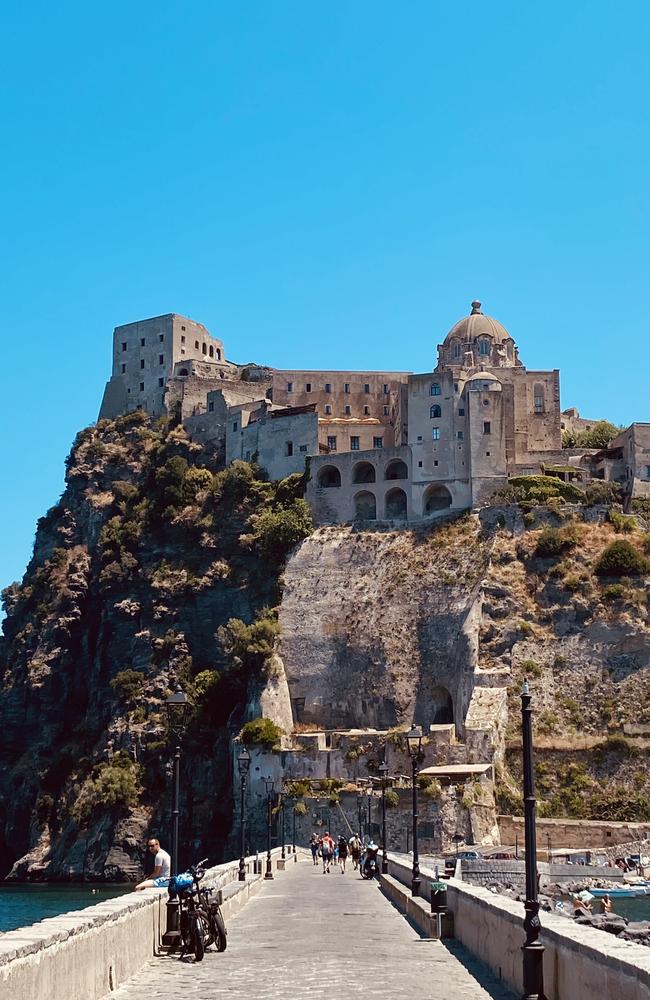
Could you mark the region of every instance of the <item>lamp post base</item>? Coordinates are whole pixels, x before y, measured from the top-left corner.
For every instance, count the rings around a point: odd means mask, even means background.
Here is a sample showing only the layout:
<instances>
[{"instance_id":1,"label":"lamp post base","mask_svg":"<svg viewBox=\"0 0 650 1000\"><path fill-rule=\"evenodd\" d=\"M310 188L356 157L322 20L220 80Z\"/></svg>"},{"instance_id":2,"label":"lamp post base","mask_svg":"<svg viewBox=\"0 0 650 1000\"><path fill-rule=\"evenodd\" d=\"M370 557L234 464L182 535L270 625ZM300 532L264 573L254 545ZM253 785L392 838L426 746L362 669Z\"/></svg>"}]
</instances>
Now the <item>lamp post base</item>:
<instances>
[{"instance_id":1,"label":"lamp post base","mask_svg":"<svg viewBox=\"0 0 650 1000\"><path fill-rule=\"evenodd\" d=\"M411 883L411 888L412 896L415 897L419 896L421 883L421 878L419 874L413 877Z\"/></svg>"},{"instance_id":2,"label":"lamp post base","mask_svg":"<svg viewBox=\"0 0 650 1000\"><path fill-rule=\"evenodd\" d=\"M238 873L238 881L246 881L246 871L245 862L244 858L240 858Z\"/></svg>"},{"instance_id":3,"label":"lamp post base","mask_svg":"<svg viewBox=\"0 0 650 1000\"><path fill-rule=\"evenodd\" d=\"M384 856L382 860L381 868L382 874L388 874L389 870L388 859Z\"/></svg>"},{"instance_id":4,"label":"lamp post base","mask_svg":"<svg viewBox=\"0 0 650 1000\"><path fill-rule=\"evenodd\" d=\"M272 867L272 863L270 858L268 858L266 864L266 870L264 876L265 879L269 880L274 878Z\"/></svg>"},{"instance_id":5,"label":"lamp post base","mask_svg":"<svg viewBox=\"0 0 650 1000\"><path fill-rule=\"evenodd\" d=\"M161 944L165 947L172 949L181 944L181 937L179 923L179 916L180 912L178 899L168 900L166 904L166 930L161 939Z\"/></svg>"}]
</instances>

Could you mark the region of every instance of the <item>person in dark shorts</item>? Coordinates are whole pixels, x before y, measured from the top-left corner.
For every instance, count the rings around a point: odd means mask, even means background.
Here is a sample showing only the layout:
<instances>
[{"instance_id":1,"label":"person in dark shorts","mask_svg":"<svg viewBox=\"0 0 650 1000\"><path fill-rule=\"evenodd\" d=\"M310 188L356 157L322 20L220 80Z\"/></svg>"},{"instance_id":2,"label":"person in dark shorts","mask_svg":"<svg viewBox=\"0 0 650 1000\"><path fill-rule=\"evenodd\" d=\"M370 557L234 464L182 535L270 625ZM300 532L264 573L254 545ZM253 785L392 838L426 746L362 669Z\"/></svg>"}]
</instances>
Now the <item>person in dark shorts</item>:
<instances>
[{"instance_id":1,"label":"person in dark shorts","mask_svg":"<svg viewBox=\"0 0 650 1000\"><path fill-rule=\"evenodd\" d=\"M352 858L354 871L358 869L361 853L361 843L358 836L353 835L348 842L348 848Z\"/></svg>"},{"instance_id":2,"label":"person in dark shorts","mask_svg":"<svg viewBox=\"0 0 650 1000\"><path fill-rule=\"evenodd\" d=\"M314 832L311 836L310 841L310 849L312 854L313 864L315 867L318 863L319 843L318 835Z\"/></svg>"},{"instance_id":3,"label":"person in dark shorts","mask_svg":"<svg viewBox=\"0 0 650 1000\"><path fill-rule=\"evenodd\" d=\"M340 836L338 842L338 857L342 875L345 873L346 863L348 855L348 843L344 836Z\"/></svg>"},{"instance_id":4,"label":"person in dark shorts","mask_svg":"<svg viewBox=\"0 0 650 1000\"><path fill-rule=\"evenodd\" d=\"M326 832L322 839L322 851L323 873L330 873L330 867L334 850L334 843L328 831Z\"/></svg>"}]
</instances>

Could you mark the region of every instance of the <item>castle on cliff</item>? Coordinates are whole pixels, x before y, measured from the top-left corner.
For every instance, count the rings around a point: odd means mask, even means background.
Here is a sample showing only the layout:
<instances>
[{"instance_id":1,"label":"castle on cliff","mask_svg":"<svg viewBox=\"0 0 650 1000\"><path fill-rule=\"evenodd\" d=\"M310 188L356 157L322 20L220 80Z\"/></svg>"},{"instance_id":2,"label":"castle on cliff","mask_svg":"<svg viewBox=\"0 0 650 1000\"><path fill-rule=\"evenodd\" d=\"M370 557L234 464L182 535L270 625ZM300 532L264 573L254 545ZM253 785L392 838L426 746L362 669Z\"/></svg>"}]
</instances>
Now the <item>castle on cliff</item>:
<instances>
[{"instance_id":1,"label":"castle on cliff","mask_svg":"<svg viewBox=\"0 0 650 1000\"><path fill-rule=\"evenodd\" d=\"M576 410L560 411L559 370L528 370L521 361L516 343L502 324L482 312L480 301L473 301L470 314L457 321L439 346L436 368L427 373L280 370L255 364L239 365L226 360L224 344L200 324L174 313L115 327L113 338L113 369L98 416L109 419L141 407L153 416L170 415L181 421L192 439L231 462L237 459L257 462L273 480L304 470L308 461L310 476L306 495L318 523L380 520L418 522L448 512L481 506L511 476L547 472L581 484L593 477L621 483L626 497L650 496L650 424L634 423L603 449L562 449L562 429L582 423Z\"/></svg>"}]
</instances>

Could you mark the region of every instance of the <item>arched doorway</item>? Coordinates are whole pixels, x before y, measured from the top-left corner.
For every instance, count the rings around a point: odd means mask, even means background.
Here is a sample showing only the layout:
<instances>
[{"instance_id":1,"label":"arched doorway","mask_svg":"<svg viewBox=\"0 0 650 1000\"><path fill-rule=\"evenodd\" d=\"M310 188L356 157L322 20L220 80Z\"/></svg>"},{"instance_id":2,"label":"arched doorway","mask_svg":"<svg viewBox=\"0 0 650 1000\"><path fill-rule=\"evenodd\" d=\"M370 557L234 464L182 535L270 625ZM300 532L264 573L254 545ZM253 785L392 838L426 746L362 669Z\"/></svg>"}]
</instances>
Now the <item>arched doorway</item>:
<instances>
[{"instance_id":1,"label":"arched doorway","mask_svg":"<svg viewBox=\"0 0 650 1000\"><path fill-rule=\"evenodd\" d=\"M326 466L319 470L317 480L319 488L326 488L341 487L341 477L340 472L335 466Z\"/></svg>"},{"instance_id":2,"label":"arched doorway","mask_svg":"<svg viewBox=\"0 0 650 1000\"><path fill-rule=\"evenodd\" d=\"M361 491L355 495L354 499L355 509L355 520L376 520L376 498L370 491Z\"/></svg>"},{"instance_id":3,"label":"arched doorway","mask_svg":"<svg viewBox=\"0 0 650 1000\"><path fill-rule=\"evenodd\" d=\"M452 502L452 498L449 490L444 485L439 484L429 486L424 494L423 503L423 512L424 516L429 516L437 512L450 507Z\"/></svg>"},{"instance_id":4,"label":"arched doorway","mask_svg":"<svg viewBox=\"0 0 650 1000\"><path fill-rule=\"evenodd\" d=\"M405 462L401 460L394 460L387 465L384 476L385 480L397 480L408 479L408 468Z\"/></svg>"},{"instance_id":5,"label":"arched doorway","mask_svg":"<svg viewBox=\"0 0 650 1000\"><path fill-rule=\"evenodd\" d=\"M376 475L374 466L368 462L360 462L354 465L352 482L356 484L374 483L376 480Z\"/></svg>"},{"instance_id":6,"label":"arched doorway","mask_svg":"<svg viewBox=\"0 0 650 1000\"><path fill-rule=\"evenodd\" d=\"M452 697L448 690L442 686L435 686L430 690L431 704L431 724L449 724L454 722Z\"/></svg>"},{"instance_id":7,"label":"arched doorway","mask_svg":"<svg viewBox=\"0 0 650 1000\"><path fill-rule=\"evenodd\" d=\"M385 500L385 519L393 519L406 520L407 516L407 497L405 491L399 488L393 488L386 493Z\"/></svg>"}]
</instances>

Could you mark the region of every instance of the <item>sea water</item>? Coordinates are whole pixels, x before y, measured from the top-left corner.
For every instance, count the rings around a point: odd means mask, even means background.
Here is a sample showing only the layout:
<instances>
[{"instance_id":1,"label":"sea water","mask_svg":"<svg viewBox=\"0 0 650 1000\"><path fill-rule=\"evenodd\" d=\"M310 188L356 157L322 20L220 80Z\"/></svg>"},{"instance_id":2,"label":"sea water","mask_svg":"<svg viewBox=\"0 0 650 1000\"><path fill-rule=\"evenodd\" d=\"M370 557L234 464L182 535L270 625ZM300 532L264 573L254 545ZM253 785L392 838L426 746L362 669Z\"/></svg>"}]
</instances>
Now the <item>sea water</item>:
<instances>
[{"instance_id":1,"label":"sea water","mask_svg":"<svg viewBox=\"0 0 650 1000\"><path fill-rule=\"evenodd\" d=\"M85 883L69 884L40 883L38 884L20 884L0 885L0 932L4 932L32 924L45 918L84 908L132 891L132 884Z\"/></svg>"}]
</instances>

